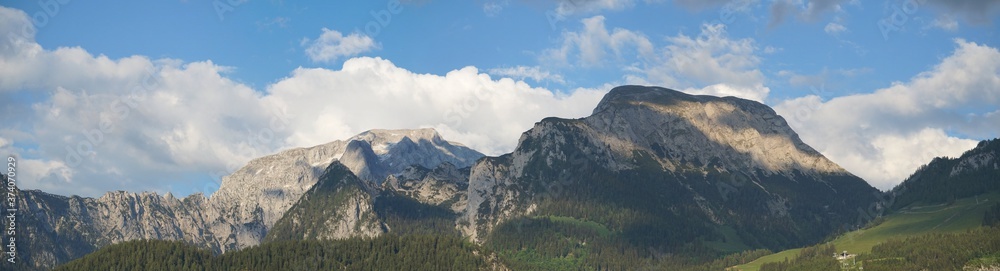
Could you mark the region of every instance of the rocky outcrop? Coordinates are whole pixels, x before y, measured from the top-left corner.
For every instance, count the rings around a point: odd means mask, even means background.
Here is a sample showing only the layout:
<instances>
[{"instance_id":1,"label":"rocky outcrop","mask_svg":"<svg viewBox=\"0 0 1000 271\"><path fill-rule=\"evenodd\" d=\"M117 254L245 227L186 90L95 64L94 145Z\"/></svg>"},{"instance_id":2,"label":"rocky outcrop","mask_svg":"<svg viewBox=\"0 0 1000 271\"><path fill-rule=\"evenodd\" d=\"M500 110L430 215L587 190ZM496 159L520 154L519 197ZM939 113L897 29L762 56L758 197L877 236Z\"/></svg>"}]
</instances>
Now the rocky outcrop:
<instances>
[{"instance_id":1,"label":"rocky outcrop","mask_svg":"<svg viewBox=\"0 0 1000 271\"><path fill-rule=\"evenodd\" d=\"M991 169L996 170L1000 170L1000 159L997 159L997 153L993 152L985 152L987 153L982 153L965 156L960 159L958 164L954 166L949 174L950 177L955 177L967 173L982 170L987 170Z\"/></svg>"},{"instance_id":2,"label":"rocky outcrop","mask_svg":"<svg viewBox=\"0 0 1000 271\"><path fill-rule=\"evenodd\" d=\"M433 205L444 205L457 212L464 211L467 199L466 193L468 185L469 167L460 169L446 161L433 169L429 169L419 166L412 166L395 175L390 175L383 184L382 191L393 191L401 195L409 197L426 204Z\"/></svg>"}]
</instances>

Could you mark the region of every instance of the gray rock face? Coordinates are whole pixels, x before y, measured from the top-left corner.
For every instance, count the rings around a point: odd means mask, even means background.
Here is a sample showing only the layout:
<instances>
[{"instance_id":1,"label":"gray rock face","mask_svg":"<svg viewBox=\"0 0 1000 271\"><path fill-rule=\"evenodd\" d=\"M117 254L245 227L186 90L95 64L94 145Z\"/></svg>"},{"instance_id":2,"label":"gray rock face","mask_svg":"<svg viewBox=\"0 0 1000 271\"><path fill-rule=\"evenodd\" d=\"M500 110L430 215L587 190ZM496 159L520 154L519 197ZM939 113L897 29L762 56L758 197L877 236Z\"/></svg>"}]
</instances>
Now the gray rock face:
<instances>
[{"instance_id":1,"label":"gray rock face","mask_svg":"<svg viewBox=\"0 0 1000 271\"><path fill-rule=\"evenodd\" d=\"M617 88L604 97L594 111L593 115L584 119L584 125L592 130L597 139L608 143L610 154L619 158L636 150L652 151L663 165L670 169L676 169L676 161L697 161L705 165L711 163L723 168L749 168L760 169L769 174L787 174L795 170L812 174L849 174L845 170L802 142L786 122L769 107L760 103L733 97L696 96L660 88L650 88L627 86Z\"/></svg>"},{"instance_id":2,"label":"gray rock face","mask_svg":"<svg viewBox=\"0 0 1000 271\"><path fill-rule=\"evenodd\" d=\"M373 130L359 134L351 139L367 142L371 145L374 153L378 158L378 167L381 171L375 180L381 182L388 175L398 173L413 165L417 165L427 168L434 168L443 163L449 163L459 168L469 167L478 159L485 155L457 143L444 140L432 129L418 129L416 130ZM346 165L348 161L343 161Z\"/></svg>"},{"instance_id":3,"label":"gray rock face","mask_svg":"<svg viewBox=\"0 0 1000 271\"><path fill-rule=\"evenodd\" d=\"M432 129L411 130L371 130L346 140L340 140L308 148L298 148L255 159L242 168L223 178L220 188L210 199L198 193L180 200L169 194L163 196L152 193L110 192L99 198L65 197L48 194L38 191L24 191L18 205L35 220L27 224L28 231L39 237L27 239L49 244L36 244L34 263L42 267L49 267L81 256L105 245L135 239L153 239L184 240L220 253L259 244L276 221L308 190L315 184L322 173L334 161L338 161L353 171L362 179L364 190L377 189L387 176L398 174L411 165L434 168L443 163L466 167L484 155L460 144L444 140ZM365 200L357 197L359 203Z\"/></svg>"},{"instance_id":4,"label":"gray rock face","mask_svg":"<svg viewBox=\"0 0 1000 271\"><path fill-rule=\"evenodd\" d=\"M470 173L466 209L457 224L463 235L471 237L475 241L482 241L486 234L494 227L500 223L520 214L525 214L529 212L517 204L522 196L522 192L514 189L502 189L510 185L516 185L514 179L521 176L520 172L524 167L524 157L528 156L523 151L519 154L502 156L498 158L486 158L474 165ZM513 162L511 156L520 158L518 162Z\"/></svg>"},{"instance_id":5,"label":"gray rock face","mask_svg":"<svg viewBox=\"0 0 1000 271\"><path fill-rule=\"evenodd\" d=\"M977 154L969 155L966 157L961 157L958 164L953 167L949 175L951 177L955 177L968 172L972 172L985 169L993 169L995 170L1000 169L1000 162L997 158L997 154L992 152L986 152Z\"/></svg>"},{"instance_id":6,"label":"gray rock face","mask_svg":"<svg viewBox=\"0 0 1000 271\"><path fill-rule=\"evenodd\" d=\"M218 236L229 236L220 242L223 249L239 249L258 244L266 232L303 193L315 184L323 170L333 161L339 161L365 182L365 189L370 191L379 186L386 176L400 172L411 164L431 168L445 162L464 167L469 166L483 155L458 143L445 141L432 129L413 130L372 130L343 141L337 141L309 148L290 150L253 160L245 167L224 178L219 190L210 199L211 207L217 211L211 214L227 218L211 226L210 230Z\"/></svg>"},{"instance_id":7,"label":"gray rock face","mask_svg":"<svg viewBox=\"0 0 1000 271\"><path fill-rule=\"evenodd\" d=\"M182 201L170 195L162 196L147 192L135 193L120 191L110 192L99 198L66 197L50 194L35 190L20 191L17 204L20 208L19 221L21 227L18 233L22 238L18 244L25 260L38 269L47 270L64 261L82 256L99 247L127 240L142 239L160 239L183 240L219 251L219 244L214 235L205 228L207 221L203 218L212 216L204 213L206 200L200 194L190 196Z\"/></svg>"},{"instance_id":8,"label":"gray rock face","mask_svg":"<svg viewBox=\"0 0 1000 271\"><path fill-rule=\"evenodd\" d=\"M382 190L395 192L414 199L419 202L431 205L445 205L457 213L464 211L467 201L466 193L468 185L469 168L459 169L450 163L445 162L433 169L429 169L419 166L412 166L395 175L390 175L383 184Z\"/></svg>"}]
</instances>

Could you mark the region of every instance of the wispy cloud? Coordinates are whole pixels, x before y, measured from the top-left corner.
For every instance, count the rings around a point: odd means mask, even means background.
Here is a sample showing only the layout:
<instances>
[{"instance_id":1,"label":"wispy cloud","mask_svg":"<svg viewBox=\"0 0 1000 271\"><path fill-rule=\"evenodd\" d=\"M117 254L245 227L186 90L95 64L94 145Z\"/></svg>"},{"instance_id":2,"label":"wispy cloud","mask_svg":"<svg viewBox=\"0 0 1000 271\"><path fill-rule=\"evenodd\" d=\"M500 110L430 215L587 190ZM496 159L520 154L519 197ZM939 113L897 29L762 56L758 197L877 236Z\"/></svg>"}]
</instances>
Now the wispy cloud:
<instances>
[{"instance_id":1,"label":"wispy cloud","mask_svg":"<svg viewBox=\"0 0 1000 271\"><path fill-rule=\"evenodd\" d=\"M375 42L373 38L361 33L353 33L345 36L339 31L323 28L320 36L316 40L302 39L301 44L306 47L305 53L313 62L332 62L344 57L349 57L354 56L380 48L379 44Z\"/></svg>"},{"instance_id":2,"label":"wispy cloud","mask_svg":"<svg viewBox=\"0 0 1000 271\"><path fill-rule=\"evenodd\" d=\"M516 66L512 67L495 68L489 69L488 73L499 76L510 77L521 80L527 78L529 78L539 83L547 81L563 84L566 82L561 75L552 73L544 70L537 66Z\"/></svg>"},{"instance_id":3,"label":"wispy cloud","mask_svg":"<svg viewBox=\"0 0 1000 271\"><path fill-rule=\"evenodd\" d=\"M583 27L581 31L562 32L561 47L544 50L542 57L544 62L552 61L556 63L569 64L579 63L583 66L601 66L634 52L641 55L652 56L654 48L650 40L641 33L621 28L609 29L605 26L605 16L595 16L581 20Z\"/></svg>"},{"instance_id":4,"label":"wispy cloud","mask_svg":"<svg viewBox=\"0 0 1000 271\"><path fill-rule=\"evenodd\" d=\"M831 35L837 35L844 32L848 31L846 27L841 24L833 22L829 22L824 28L824 32Z\"/></svg>"},{"instance_id":5,"label":"wispy cloud","mask_svg":"<svg viewBox=\"0 0 1000 271\"><path fill-rule=\"evenodd\" d=\"M288 28L291 18L278 16L273 18L266 18L262 21L258 21L257 24L258 28L263 29L270 29L275 27L280 28Z\"/></svg>"},{"instance_id":6,"label":"wispy cloud","mask_svg":"<svg viewBox=\"0 0 1000 271\"><path fill-rule=\"evenodd\" d=\"M563 32L560 47L545 50L539 62L546 63L580 63L582 67L616 66L624 70L626 83L660 85L696 94L705 94L725 96L734 96L761 101L767 96L770 89L763 85L764 77L758 68L761 59L756 55L757 47L752 39L730 39L723 24L703 24L697 36L679 35L665 38L666 44L659 48L641 32L621 28L607 29L604 16L596 16L582 20L583 29L572 32Z\"/></svg>"}]
</instances>

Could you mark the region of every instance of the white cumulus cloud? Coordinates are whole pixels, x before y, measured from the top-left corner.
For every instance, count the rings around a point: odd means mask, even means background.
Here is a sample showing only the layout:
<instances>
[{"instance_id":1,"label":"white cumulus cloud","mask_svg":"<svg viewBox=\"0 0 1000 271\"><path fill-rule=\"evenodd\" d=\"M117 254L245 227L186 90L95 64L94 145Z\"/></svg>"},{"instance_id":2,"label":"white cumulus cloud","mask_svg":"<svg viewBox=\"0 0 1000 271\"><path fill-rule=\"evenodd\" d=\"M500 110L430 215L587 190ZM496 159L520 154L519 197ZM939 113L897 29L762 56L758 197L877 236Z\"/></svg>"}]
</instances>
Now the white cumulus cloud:
<instances>
[{"instance_id":1,"label":"white cumulus cloud","mask_svg":"<svg viewBox=\"0 0 1000 271\"><path fill-rule=\"evenodd\" d=\"M556 94L552 91L507 78L495 79L473 67L467 67L449 72L445 75L419 74L397 67L388 60L364 57L347 60L340 70L299 68L291 76L270 86L266 100L289 114L294 132L289 139L293 146L306 146L327 142L337 138L344 138L368 129L432 127L439 128L446 138L464 143L485 153L498 154L512 150L520 133L530 128L537 121L547 116L580 117L588 115L607 90L576 89L569 94Z\"/></svg>"},{"instance_id":2,"label":"white cumulus cloud","mask_svg":"<svg viewBox=\"0 0 1000 271\"><path fill-rule=\"evenodd\" d=\"M801 136L803 140L848 170L864 178L878 188L887 189L901 182L921 165L938 156L957 156L976 145L976 141L964 138L990 138L1000 136L1000 126L996 116L1000 110L1000 52L995 48L957 39L957 49L933 68L917 75L906 82L898 82L872 93L843 96L824 101L820 97L812 95L784 101L775 108Z\"/></svg>"},{"instance_id":3,"label":"white cumulus cloud","mask_svg":"<svg viewBox=\"0 0 1000 271\"><path fill-rule=\"evenodd\" d=\"M19 184L26 189L43 189L49 193L97 196L112 190L173 192L182 195L197 191L212 192L220 175L240 167L248 160L288 148L310 146L344 138L372 128L436 128L446 137L492 155L512 151L521 133L546 116L577 117L587 116L610 86L556 92L508 78L496 79L472 66L458 69L443 75L420 74L398 67L386 59L362 57L346 60L340 69L298 68L287 77L262 89L254 89L227 77L231 69L208 61L189 62L133 56L116 59L90 53L82 48L43 48L30 36L10 35L22 25L30 26L29 17L21 11L0 6L0 34L16 38L0 40L0 100L5 101L16 95L30 94L40 98L29 105L17 105L18 115L0 115L5 127L0 134L2 151L19 155L24 173Z\"/></svg>"}]
</instances>

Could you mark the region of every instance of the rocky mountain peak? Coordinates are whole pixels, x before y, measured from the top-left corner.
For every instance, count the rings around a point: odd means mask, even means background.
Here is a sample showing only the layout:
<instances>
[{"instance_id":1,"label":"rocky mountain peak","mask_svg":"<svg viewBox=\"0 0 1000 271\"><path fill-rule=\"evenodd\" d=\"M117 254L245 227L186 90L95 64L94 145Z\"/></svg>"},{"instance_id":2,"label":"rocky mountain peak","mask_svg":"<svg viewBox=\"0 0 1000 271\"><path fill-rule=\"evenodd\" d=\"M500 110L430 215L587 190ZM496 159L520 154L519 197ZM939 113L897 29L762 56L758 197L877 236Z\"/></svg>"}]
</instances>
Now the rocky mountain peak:
<instances>
[{"instance_id":1,"label":"rocky mountain peak","mask_svg":"<svg viewBox=\"0 0 1000 271\"><path fill-rule=\"evenodd\" d=\"M412 164L428 168L435 168L444 162L461 167L468 167L483 154L457 143L445 140L432 128L406 130L370 130L349 138L307 148L298 148L284 151L252 160L244 167L223 178L220 188L211 198L213 208L223 210L231 215L226 223L236 228L220 226L216 235L236 236L235 240L223 241L238 248L257 244L268 230L306 191L312 187L330 164L337 161L347 167L359 178L364 181L363 186L369 190L379 187L387 176L400 173Z\"/></svg>"},{"instance_id":2,"label":"rocky mountain peak","mask_svg":"<svg viewBox=\"0 0 1000 271\"><path fill-rule=\"evenodd\" d=\"M573 190L573 196L563 199L565 206L575 206L610 198L619 205L646 194L646 199L632 202L634 210L647 210L650 205L670 206L654 213L668 214L654 219L673 220L668 213L697 220L689 226L708 224L745 224L747 219L765 217L777 223L806 225L791 240L812 240L821 236L834 225L849 223L850 212L872 200L877 191L862 180L852 175L801 141L784 119L764 104L739 98L693 95L660 87L622 86L613 89L604 97L590 116L580 119L545 118L521 136L515 152L494 158L480 159L470 170L467 207L461 222L463 233L479 241L506 220L535 213L558 214L568 210L550 207L553 192ZM824 216L830 219L824 222L798 220L803 214ZM835 216L827 215L826 207L838 209ZM772 230L763 226L746 231ZM739 191L738 201L729 191ZM753 206L738 212L733 210ZM619 190L611 194L608 189Z\"/></svg>"},{"instance_id":3,"label":"rocky mountain peak","mask_svg":"<svg viewBox=\"0 0 1000 271\"><path fill-rule=\"evenodd\" d=\"M652 151L667 168L680 166L676 161L684 161L698 167L713 165L731 168L759 168L770 174L788 174L792 172L849 174L843 169L800 140L784 119L764 104L734 97L719 97L703 95L692 95L662 87L622 86L613 89L605 96L594 111L593 115L585 119L588 125L600 131L607 131L604 136L617 141L628 142L627 146L610 145L613 152L627 154L637 149Z\"/></svg>"},{"instance_id":4,"label":"rocky mountain peak","mask_svg":"<svg viewBox=\"0 0 1000 271\"><path fill-rule=\"evenodd\" d=\"M657 102L667 104L672 101L679 100L694 101L699 99L699 96L686 94L675 90L659 87L648 87L631 85L627 85L614 88L605 95L593 111L593 114L608 110L612 107L636 105L645 102Z\"/></svg>"},{"instance_id":5,"label":"rocky mountain peak","mask_svg":"<svg viewBox=\"0 0 1000 271\"><path fill-rule=\"evenodd\" d=\"M443 163L449 163L460 168L471 166L476 160L484 155L461 144L444 140L434 129L428 128L423 129L401 130L384 130L378 129L365 132L353 137L347 141L363 141L367 143L371 151L377 159L365 159L365 167L369 169L370 174L354 171L362 179L379 185L387 176L401 172L411 165L417 165L427 168L434 168ZM362 162L345 159L341 159L344 164L353 169L359 166L352 164Z\"/></svg>"},{"instance_id":6,"label":"rocky mountain peak","mask_svg":"<svg viewBox=\"0 0 1000 271\"><path fill-rule=\"evenodd\" d=\"M358 140L365 141L372 145L375 153L381 155L388 152L388 147L404 141L415 142L426 141L438 144L444 144L446 141L442 139L436 130L432 128L422 128L418 129L399 129L395 130L377 129L366 131L348 139L348 141L353 140ZM462 146L461 144L453 142L447 142L448 144Z\"/></svg>"}]
</instances>

